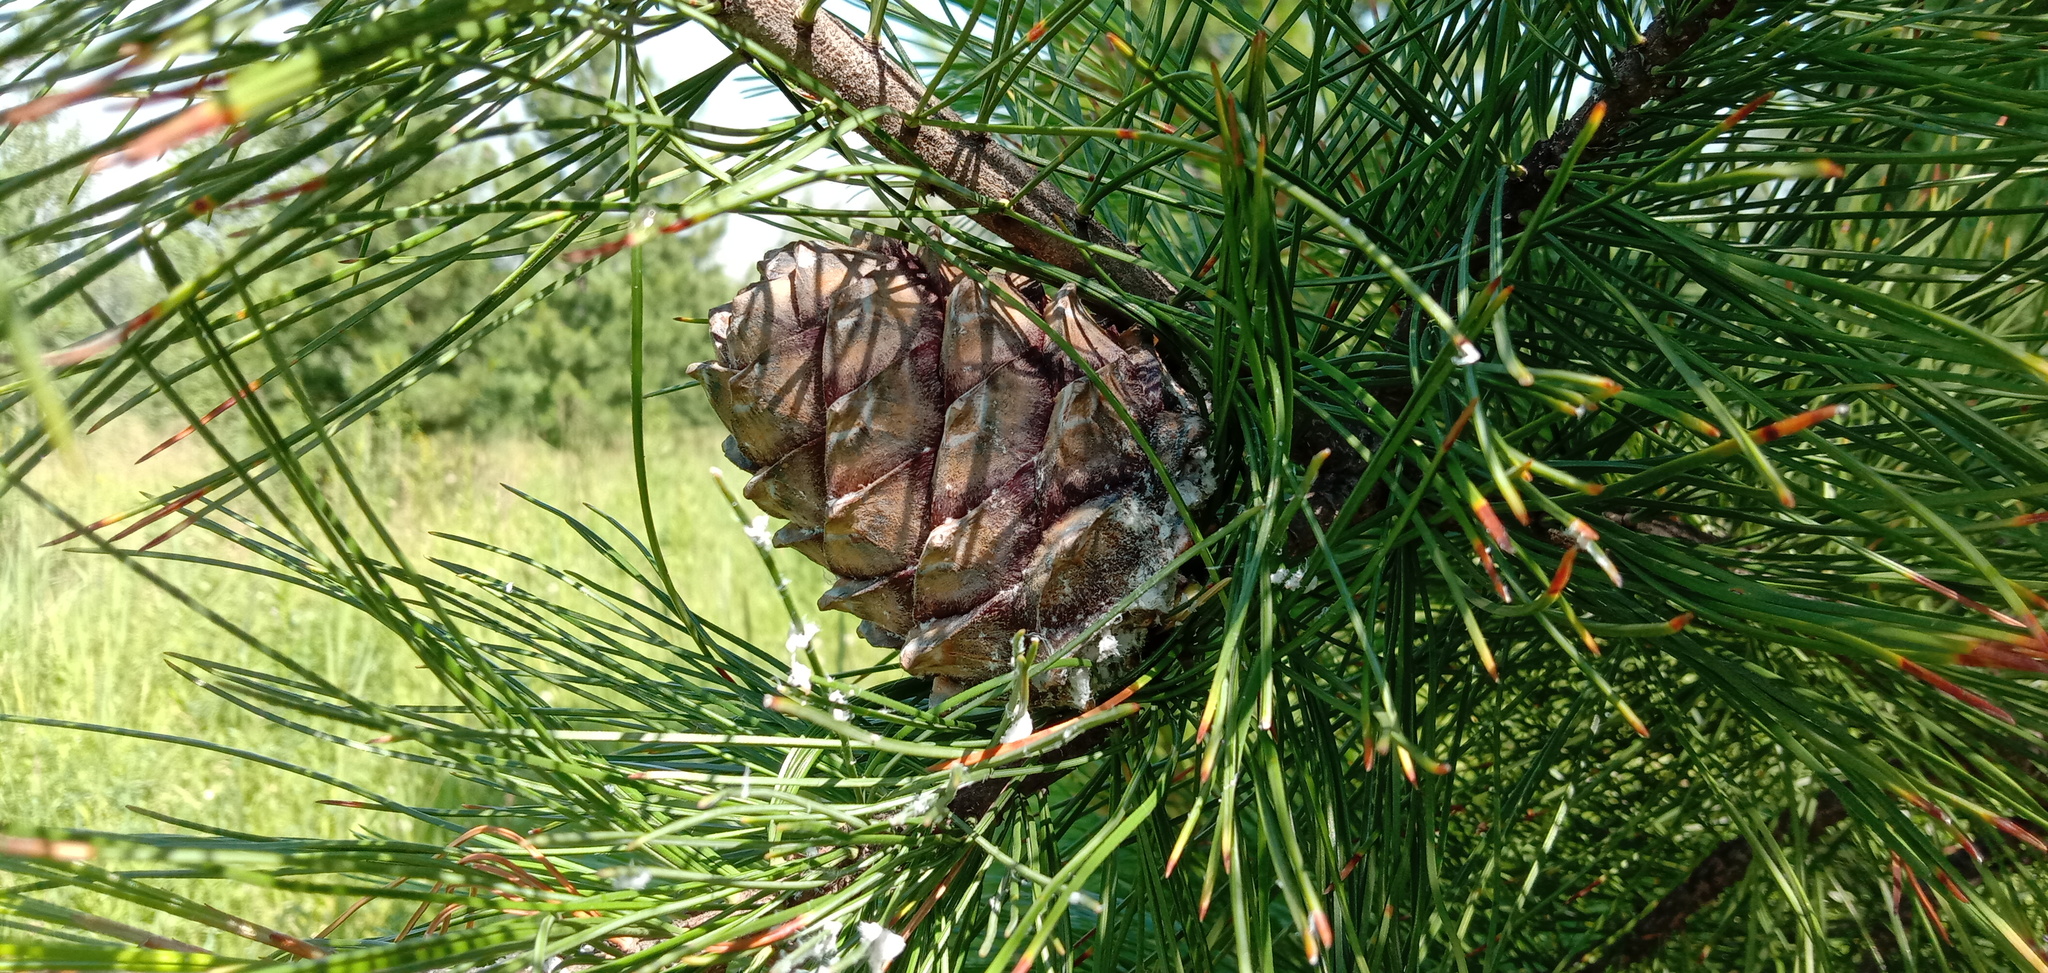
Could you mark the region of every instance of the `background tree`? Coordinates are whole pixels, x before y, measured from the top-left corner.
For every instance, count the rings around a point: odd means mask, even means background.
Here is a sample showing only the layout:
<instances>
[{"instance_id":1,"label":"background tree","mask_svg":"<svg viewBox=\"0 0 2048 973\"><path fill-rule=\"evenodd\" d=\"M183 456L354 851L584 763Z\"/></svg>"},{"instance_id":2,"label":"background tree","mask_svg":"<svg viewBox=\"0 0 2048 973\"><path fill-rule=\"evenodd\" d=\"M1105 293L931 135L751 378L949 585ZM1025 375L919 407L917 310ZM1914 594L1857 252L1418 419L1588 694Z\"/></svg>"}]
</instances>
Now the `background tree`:
<instances>
[{"instance_id":1,"label":"background tree","mask_svg":"<svg viewBox=\"0 0 2048 973\"><path fill-rule=\"evenodd\" d=\"M2017 3L1307 4L1024 2L830 9L784 0L546 7L517 0L189 6L58 0L8 15L0 56L16 66L17 126L81 99L149 94L181 105L0 183L0 197L176 148L160 173L11 237L11 246L59 246L9 306L12 335L84 306L120 267L147 268L158 299L106 313L106 331L25 367L6 401L40 420L2 455L14 490L70 428L146 398L178 410L223 457L221 472L158 499L245 546L257 566L362 607L407 641L460 707L355 698L267 643L273 672L184 660L209 688L340 743L435 765L514 797L509 808L427 808L363 792L361 807L447 828L450 844L308 841L244 833L113 835L17 827L0 865L24 878L4 898L40 935L0 950L13 966L178 969L312 960L359 969L672 967L1570 969L1582 966L2048 969L2042 946L2042 538L2042 292L2043 8ZM670 295L650 286L674 233L735 210L770 215L819 238L883 227L964 267L1077 285L1104 315L1148 329L1208 396L1221 489L1191 516L1202 538L1180 565L1190 597L1126 694L1003 748L1013 678L997 677L933 709L886 657L829 667L807 651L794 597L788 648L745 645L678 599L642 461L639 520L560 513L619 573L572 578L585 601L540 600L503 568L418 564L379 530L374 497L305 471L352 423L434 373L489 356L493 340L602 268L624 268L626 424L640 457ZM188 877L421 903L403 929L264 930L159 884ZM490 268L491 284L418 309L408 355L318 392L311 353L459 266ZM205 951L53 903L52 887L128 899L253 941ZM700 121L715 87L754 70L787 110L744 130ZM734 54L660 89L642 61L663 34L705 30ZM181 259L171 242L245 203L263 217L214 256ZM866 187L875 205L821 210L794 194L825 180ZM81 538L143 570L164 553L117 548L53 502ZM435 185L434 166L490 149L493 170Z\"/></svg>"},{"instance_id":2,"label":"background tree","mask_svg":"<svg viewBox=\"0 0 2048 973\"><path fill-rule=\"evenodd\" d=\"M631 396L624 352L629 339L632 279L622 261L600 266L509 322L472 354L459 357L424 377L416 389L382 408L408 425L430 432L456 430L486 435L532 433L557 446L574 437L620 436ZM301 367L308 388L319 405L337 404L431 342L448 310L482 301L503 277L502 257L463 262L425 279L388 302L357 298L326 310L320 318L331 327L367 309L361 320L348 323ZM664 295L664 309L700 319L706 309L729 298L734 285L713 256L718 239L715 225L672 240L643 272L641 285ZM450 152L393 196L422 201L455 191L487 198L510 176L492 173L502 165L495 150L474 147ZM654 325L663 338L648 347L644 371L664 386L681 383L685 366L710 354L704 329L662 320ZM658 408L681 408L700 420L703 411L696 397L672 396L656 402ZM401 235L431 229L432 220L417 219L397 222L390 228ZM353 259L363 259L370 241L365 237Z\"/></svg>"}]
</instances>

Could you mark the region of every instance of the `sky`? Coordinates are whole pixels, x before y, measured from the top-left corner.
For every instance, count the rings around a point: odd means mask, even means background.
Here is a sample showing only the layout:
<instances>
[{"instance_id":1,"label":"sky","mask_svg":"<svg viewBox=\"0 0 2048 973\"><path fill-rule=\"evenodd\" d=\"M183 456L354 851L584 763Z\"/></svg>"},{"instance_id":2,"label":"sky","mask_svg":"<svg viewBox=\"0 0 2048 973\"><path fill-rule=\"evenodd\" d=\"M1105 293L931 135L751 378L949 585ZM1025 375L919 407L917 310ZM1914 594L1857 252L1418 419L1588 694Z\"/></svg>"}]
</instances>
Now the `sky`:
<instances>
[{"instance_id":1,"label":"sky","mask_svg":"<svg viewBox=\"0 0 2048 973\"><path fill-rule=\"evenodd\" d=\"M748 128L792 114L789 104L750 70L743 69L728 76L695 117L698 122L721 127ZM723 58L728 52L705 27L692 24L668 32L643 44L640 57L665 83L679 80L692 71ZM751 276L760 257L789 239L784 230L750 217L734 214L724 218L724 234L717 254L722 264L737 277ZM68 109L50 122L74 127L87 142L106 137L132 106L125 101L93 101ZM96 197L112 193L163 170L165 160L110 168L92 176L86 195ZM855 205L862 190L831 184L818 184L804 190L803 201L820 206ZM865 23L866 9L846 0L830 0L823 7L853 22ZM265 42L285 39L288 25L275 18L252 31ZM909 0L907 5L937 16L943 4L937 0ZM178 110L181 104L158 105L141 116Z\"/></svg>"},{"instance_id":2,"label":"sky","mask_svg":"<svg viewBox=\"0 0 2048 973\"><path fill-rule=\"evenodd\" d=\"M741 70L728 76L695 117L704 124L744 129L760 125L766 118L786 117L792 113L785 99L776 94L759 92L766 85L750 70ZM679 80L691 67L713 64L729 52L706 28L692 24L663 35L642 46L641 58L670 80ZM781 229L742 214L724 217L724 234L717 254L729 273L742 278L751 277L761 256L789 239ZM855 193L845 187L822 185L814 187L806 198L817 204L834 205L850 202ZM830 3L827 8L848 6L842 3ZM757 90L755 97L748 97L749 88Z\"/></svg>"}]
</instances>

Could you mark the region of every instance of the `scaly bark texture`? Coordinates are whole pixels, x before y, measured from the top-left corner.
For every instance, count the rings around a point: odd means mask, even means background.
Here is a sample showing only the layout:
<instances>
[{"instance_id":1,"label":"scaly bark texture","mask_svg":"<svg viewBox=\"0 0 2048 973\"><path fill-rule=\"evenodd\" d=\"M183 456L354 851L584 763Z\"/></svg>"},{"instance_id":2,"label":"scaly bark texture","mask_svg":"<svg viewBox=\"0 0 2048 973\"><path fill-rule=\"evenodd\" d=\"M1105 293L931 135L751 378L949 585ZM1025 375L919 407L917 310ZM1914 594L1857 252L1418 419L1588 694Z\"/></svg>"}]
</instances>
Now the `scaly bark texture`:
<instances>
[{"instance_id":1,"label":"scaly bark texture","mask_svg":"<svg viewBox=\"0 0 2048 973\"><path fill-rule=\"evenodd\" d=\"M1010 669L1014 633L1028 630L1052 651L1103 619L1127 596L1139 597L1076 651L1092 667L1052 669L1035 683L1034 707L1079 708L1124 677L1136 645L1167 608L1167 582L1140 591L1191 540L1175 503L1104 389L1113 393L1153 447L1186 503L1198 503L1213 487L1198 410L1137 332L1113 333L1094 322L1071 287L1044 301L1036 284L1001 277L985 285L947 265L923 260L898 241L864 236L849 248L805 241L772 252L760 263L762 278L710 317L718 359L692 368L731 433L727 455L753 475L744 492L765 512L788 521L773 543L799 551L839 575L818 605L859 615L870 642L899 648L904 669L933 678L936 697ZM1052 336L1057 334L1102 380L1092 381ZM1040 312L1044 328L1021 309Z\"/></svg>"}]
</instances>

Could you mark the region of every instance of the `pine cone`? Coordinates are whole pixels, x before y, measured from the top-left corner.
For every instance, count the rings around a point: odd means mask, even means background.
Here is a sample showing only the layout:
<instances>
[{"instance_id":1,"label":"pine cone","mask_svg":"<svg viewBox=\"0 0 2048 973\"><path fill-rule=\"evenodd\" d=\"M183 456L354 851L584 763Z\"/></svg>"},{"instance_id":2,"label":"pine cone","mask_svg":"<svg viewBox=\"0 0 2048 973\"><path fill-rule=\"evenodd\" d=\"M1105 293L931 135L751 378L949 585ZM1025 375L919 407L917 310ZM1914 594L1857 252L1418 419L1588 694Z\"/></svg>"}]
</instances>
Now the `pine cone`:
<instances>
[{"instance_id":1,"label":"pine cone","mask_svg":"<svg viewBox=\"0 0 2048 973\"><path fill-rule=\"evenodd\" d=\"M730 432L727 456L753 475L744 493L765 512L788 521L773 543L798 550L839 576L818 606L859 615L861 634L876 645L899 648L904 670L933 678L935 699L1010 669L1014 633L1029 630L1052 652L1092 625L1188 547L1190 537L1172 499L1112 404L1046 332L1058 333L1096 371L1144 433L1186 502L1197 503L1214 487L1197 407L1138 333L1113 334L1093 321L1070 286L1046 302L1038 285L997 275L985 286L952 267L922 260L899 241L865 235L848 248L805 240L769 253L760 264L762 278L709 318L718 359L691 367ZM1076 652L1092 666L1053 668L1035 684L1033 706L1079 709L1130 674L1131 651L1168 608L1168 582L1162 581ZM1017 306L1038 308L1047 324L1043 329Z\"/></svg>"}]
</instances>

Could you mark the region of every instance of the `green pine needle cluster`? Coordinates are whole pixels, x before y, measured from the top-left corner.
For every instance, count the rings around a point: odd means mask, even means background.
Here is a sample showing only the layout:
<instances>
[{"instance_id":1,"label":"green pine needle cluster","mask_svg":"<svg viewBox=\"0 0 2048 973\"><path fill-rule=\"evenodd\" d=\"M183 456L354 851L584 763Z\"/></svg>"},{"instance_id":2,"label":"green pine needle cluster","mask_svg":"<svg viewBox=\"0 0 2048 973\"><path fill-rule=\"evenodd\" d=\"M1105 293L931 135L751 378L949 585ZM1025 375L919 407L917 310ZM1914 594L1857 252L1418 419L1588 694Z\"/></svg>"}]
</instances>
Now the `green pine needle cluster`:
<instances>
[{"instance_id":1,"label":"green pine needle cluster","mask_svg":"<svg viewBox=\"0 0 2048 973\"><path fill-rule=\"evenodd\" d=\"M978 230L971 217L1012 211L891 150L868 110L738 30L710 0L145 3L51 0L0 12L10 139L83 102L136 106L110 134L27 171L0 173L0 199L41 199L106 165L143 174L13 234L0 318L12 353L0 403L26 432L0 450L0 485L43 505L82 548L117 557L271 660L263 670L180 656L172 666L258 717L508 795L504 806L415 807L301 766L363 811L361 838L324 842L168 821L162 833L115 835L14 821L0 837L0 969L765 971L1836 969L2048 970L2047 535L2043 535L2048 343L2048 6L2022 2L1315 2L1000 0L825 6L928 85L926 123L1004 144L1139 254L1093 244L1095 263L1137 260L1178 291L1166 302L1130 294ZM789 644L753 646L677 597L690 552L662 546L643 402L676 389L670 235L739 212L821 239L880 229L970 268L1075 284L1104 313L1149 330L1209 402L1220 490L1191 516L1200 540L1174 567L1185 601L1127 691L998 746L1028 702L1027 671L932 705L887 653L828 662L812 646L810 592L784 588ZM473 559L424 563L395 542L336 439L435 372L464 367L538 306L603 267L630 275L630 339L611 352L630 394L639 511L548 510L611 568L570 572L472 538ZM231 540L246 557L214 564L327 593L398 635L459 705L357 697L157 575L187 524ZM76 511L34 489L32 471L94 425L145 403L177 412L220 467L126 512ZM442 306L403 358L322 394L303 363L455 267L488 269L492 284ZM251 882L333 901L328 928L279 930L207 906L207 886ZM95 915L108 898L215 928L245 945L217 952ZM647 59L666 36L707 33L733 53L680 72ZM751 128L701 120L732 82L764 88ZM436 160L488 149L501 166L460 184L434 183ZM380 838L380 819L436 828L435 844ZM381 898L410 920L371 926L351 904ZM557 602L520 586L529 571L579 593ZM72 319L95 332L61 347L48 336Z\"/></svg>"}]
</instances>

